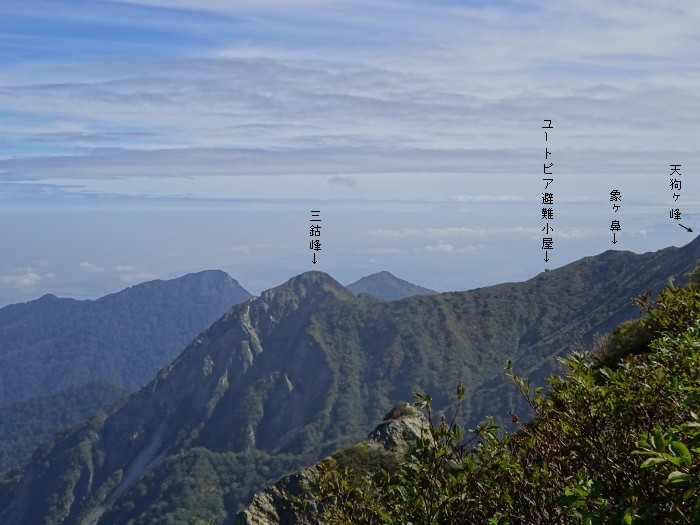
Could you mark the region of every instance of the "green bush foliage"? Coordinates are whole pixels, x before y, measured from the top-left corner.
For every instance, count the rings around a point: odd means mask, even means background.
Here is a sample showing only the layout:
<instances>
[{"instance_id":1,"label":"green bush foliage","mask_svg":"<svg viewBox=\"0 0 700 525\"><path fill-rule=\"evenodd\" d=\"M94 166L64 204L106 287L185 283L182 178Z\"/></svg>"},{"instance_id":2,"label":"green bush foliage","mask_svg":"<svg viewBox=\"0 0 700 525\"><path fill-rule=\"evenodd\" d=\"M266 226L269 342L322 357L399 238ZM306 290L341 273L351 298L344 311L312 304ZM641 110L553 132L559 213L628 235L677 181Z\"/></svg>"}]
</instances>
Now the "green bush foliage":
<instances>
[{"instance_id":1,"label":"green bush foliage","mask_svg":"<svg viewBox=\"0 0 700 525\"><path fill-rule=\"evenodd\" d=\"M357 445L343 449L334 454L332 458L334 462L334 468L341 470L350 469L357 474L366 474L377 470L377 468L389 470L393 470L397 465L397 459L396 455L379 447L373 447L366 443L361 443Z\"/></svg>"},{"instance_id":2,"label":"green bush foliage","mask_svg":"<svg viewBox=\"0 0 700 525\"><path fill-rule=\"evenodd\" d=\"M315 490L324 511L323 521L329 524L539 524L700 524L700 288L691 278L688 287L667 286L652 305L647 294L639 302L647 311L640 320L622 325L607 338L602 354L574 354L563 360L564 375L550 378L546 396L541 388L533 389L507 365L507 371L534 414L530 422L524 424L516 414L510 415L518 430L507 434L489 420L472 431L466 443L458 425L443 418L393 470L362 474L332 468L332 463L322 463ZM416 393L419 405L431 416L431 396ZM457 391L457 409L461 404L464 390Z\"/></svg>"}]
</instances>

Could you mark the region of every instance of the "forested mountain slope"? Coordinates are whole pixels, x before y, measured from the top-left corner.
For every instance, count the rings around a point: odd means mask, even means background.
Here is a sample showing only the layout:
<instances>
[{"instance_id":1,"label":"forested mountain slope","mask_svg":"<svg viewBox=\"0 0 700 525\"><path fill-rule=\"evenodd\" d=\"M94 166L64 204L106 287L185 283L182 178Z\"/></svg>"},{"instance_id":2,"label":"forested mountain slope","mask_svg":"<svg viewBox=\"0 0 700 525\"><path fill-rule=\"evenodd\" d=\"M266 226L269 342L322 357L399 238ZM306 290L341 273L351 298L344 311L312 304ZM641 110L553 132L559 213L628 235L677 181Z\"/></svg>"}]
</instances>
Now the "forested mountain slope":
<instances>
[{"instance_id":1,"label":"forested mountain slope","mask_svg":"<svg viewBox=\"0 0 700 525\"><path fill-rule=\"evenodd\" d=\"M127 389L139 387L148 382L160 368L177 356L183 347L233 305L248 299L251 295L236 281L222 271L206 271L166 281L158 280L139 284L96 300L75 300L46 295L34 301L6 306L0 310L0 405L13 401L49 394L68 387L95 381L103 381Z\"/></svg>"},{"instance_id":2,"label":"forested mountain slope","mask_svg":"<svg viewBox=\"0 0 700 525\"><path fill-rule=\"evenodd\" d=\"M679 278L700 258L700 242L641 255L611 251L581 260L521 283L509 283L472 291L413 297L388 303L355 296L325 273L308 272L237 306L204 332L150 383L109 414L57 436L37 451L23 477L5 482L0 491L0 521L7 523L92 523L165 523L172 520L226 524L265 482L329 454L342 445L361 439L396 402L407 400L415 390L432 392L437 411L452 404L455 385L461 380L465 390L464 422L471 424L488 413L507 418L512 390L497 389L507 359L513 360L515 369L541 376L552 370L556 356L567 354L578 341L587 341L637 313L631 302L641 291L662 288L671 276Z\"/></svg>"}]
</instances>

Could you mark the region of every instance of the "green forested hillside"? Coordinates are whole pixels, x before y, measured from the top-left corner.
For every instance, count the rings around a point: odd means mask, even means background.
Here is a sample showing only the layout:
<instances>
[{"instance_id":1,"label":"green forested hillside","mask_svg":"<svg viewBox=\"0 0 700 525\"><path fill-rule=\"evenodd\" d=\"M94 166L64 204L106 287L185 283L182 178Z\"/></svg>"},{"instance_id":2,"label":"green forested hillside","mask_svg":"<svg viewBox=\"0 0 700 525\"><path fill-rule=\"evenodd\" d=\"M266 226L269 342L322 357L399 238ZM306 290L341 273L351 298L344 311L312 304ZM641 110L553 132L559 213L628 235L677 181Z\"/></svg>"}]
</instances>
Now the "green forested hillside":
<instances>
[{"instance_id":1,"label":"green forested hillside","mask_svg":"<svg viewBox=\"0 0 700 525\"><path fill-rule=\"evenodd\" d=\"M80 301L47 295L37 300L0 308L0 405L19 400L45 395L76 385L97 381L107 382L126 389L140 387L151 379L160 368L176 357L183 347L233 305L251 297L234 279L221 271L206 271L167 281L153 281L137 285L93 301Z\"/></svg>"},{"instance_id":2,"label":"green forested hillside","mask_svg":"<svg viewBox=\"0 0 700 525\"><path fill-rule=\"evenodd\" d=\"M0 472L19 466L28 460L34 450L44 441L60 428L82 422L99 410L107 407L126 393L123 389L110 384L97 382L73 387L45 396L14 402L0 407Z\"/></svg>"},{"instance_id":3,"label":"green forested hillside","mask_svg":"<svg viewBox=\"0 0 700 525\"><path fill-rule=\"evenodd\" d=\"M0 471L18 466L27 461L36 447L62 426L78 423L100 409L107 408L119 395L144 384L202 330L218 318L231 306L248 298L249 294L234 280L222 271L207 271L168 281L154 281L137 285L94 301L62 299L49 295L35 301L0 308Z\"/></svg>"},{"instance_id":4,"label":"green forested hillside","mask_svg":"<svg viewBox=\"0 0 700 525\"><path fill-rule=\"evenodd\" d=\"M660 290L673 275L680 279L700 256L700 241L685 246L639 255L626 252L607 252L540 275L526 282L506 284L467 292L413 297L389 303L355 296L324 273L309 271L236 307L201 335L153 380L117 410L69 432L59 434L37 451L24 475L5 485L6 503L0 503L0 521L7 523L70 523L85 520L94 523L168 523L177 521L227 523L262 485L264 476L271 480L325 456L341 446L361 439L391 407L417 390L431 392L436 413L450 408L458 381L465 387L461 421L470 426L492 413L505 420L521 394L498 386L509 358L517 371L543 377L558 366L556 359L637 314L630 301L646 289Z\"/></svg>"},{"instance_id":5,"label":"green forested hillside","mask_svg":"<svg viewBox=\"0 0 700 525\"><path fill-rule=\"evenodd\" d=\"M491 525L510 524L699 524L700 516L700 269L687 289L671 286L663 291L655 304L639 301L646 312L642 319L620 325L587 355L574 354L563 361L565 375L549 379L549 395L530 389L527 381L511 372L511 377L531 409L530 413L510 416L518 425L517 432L505 433L488 421L465 435L456 421L436 423L418 446L390 471L366 473L351 468L340 470L334 457L324 462L314 490L324 514L304 523L345 524L467 523ZM430 416L432 401L428 394L420 394L418 403ZM454 398L458 409L466 394L460 385Z\"/></svg>"}]
</instances>

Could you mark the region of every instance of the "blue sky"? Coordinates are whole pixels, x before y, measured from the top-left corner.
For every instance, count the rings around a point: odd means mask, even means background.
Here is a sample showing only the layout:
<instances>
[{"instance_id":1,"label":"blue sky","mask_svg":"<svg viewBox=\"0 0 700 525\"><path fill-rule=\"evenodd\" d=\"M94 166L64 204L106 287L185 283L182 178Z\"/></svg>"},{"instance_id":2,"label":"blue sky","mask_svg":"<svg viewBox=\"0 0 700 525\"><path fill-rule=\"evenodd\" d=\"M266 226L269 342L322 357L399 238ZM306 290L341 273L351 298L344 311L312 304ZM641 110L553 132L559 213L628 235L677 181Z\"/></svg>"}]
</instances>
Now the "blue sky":
<instances>
[{"instance_id":1,"label":"blue sky","mask_svg":"<svg viewBox=\"0 0 700 525\"><path fill-rule=\"evenodd\" d=\"M207 0L60 1L5 0L0 21L0 234L0 305L49 293L92 298L146 279L171 277L207 268L223 268L256 294L310 268L327 271L344 284L381 269L437 290L457 290L532 277L540 271L612 248L643 252L686 243L691 237L668 216L671 207L683 210L683 224L697 227L698 168L700 5L652 1L484 2L433 1ZM548 144L555 163L555 248L547 265L542 259L540 218L544 145L542 119L554 121ZM308 243L308 210L321 208L324 222L320 263L312 266ZM682 164L684 187L674 204L668 176L671 162ZM622 208L613 216L608 193L614 188L623 192ZM619 243L611 244L610 220L620 219Z\"/></svg>"}]
</instances>

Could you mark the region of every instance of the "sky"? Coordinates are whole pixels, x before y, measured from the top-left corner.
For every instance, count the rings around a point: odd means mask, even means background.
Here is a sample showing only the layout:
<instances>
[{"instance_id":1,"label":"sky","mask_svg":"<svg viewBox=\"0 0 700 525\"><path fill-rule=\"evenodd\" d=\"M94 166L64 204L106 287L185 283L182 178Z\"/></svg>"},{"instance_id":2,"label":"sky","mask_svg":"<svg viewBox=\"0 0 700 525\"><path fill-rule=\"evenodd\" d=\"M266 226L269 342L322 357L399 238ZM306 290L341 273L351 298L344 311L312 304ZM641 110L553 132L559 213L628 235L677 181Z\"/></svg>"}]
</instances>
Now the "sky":
<instances>
[{"instance_id":1,"label":"sky","mask_svg":"<svg viewBox=\"0 0 700 525\"><path fill-rule=\"evenodd\" d=\"M381 269L438 291L461 290L528 278L608 249L644 252L686 244L695 236L682 226L698 230L700 103L700 4L665 0L473 1L441 0L238 0L3 0L0 29L0 306L49 294L92 299L145 280L174 277L206 269L223 269L255 295L309 269L325 271L345 285ZM310 236L311 210L320 210L320 236ZM308 249L311 240L321 241L319 252ZM552 238L552 249L543 250L543 238ZM552 193L552 205L541 203L546 192ZM543 206L553 209L552 218L543 218ZM612 190L620 191L621 201L610 201ZM670 164L682 165L674 175Z\"/></svg>"}]
</instances>

